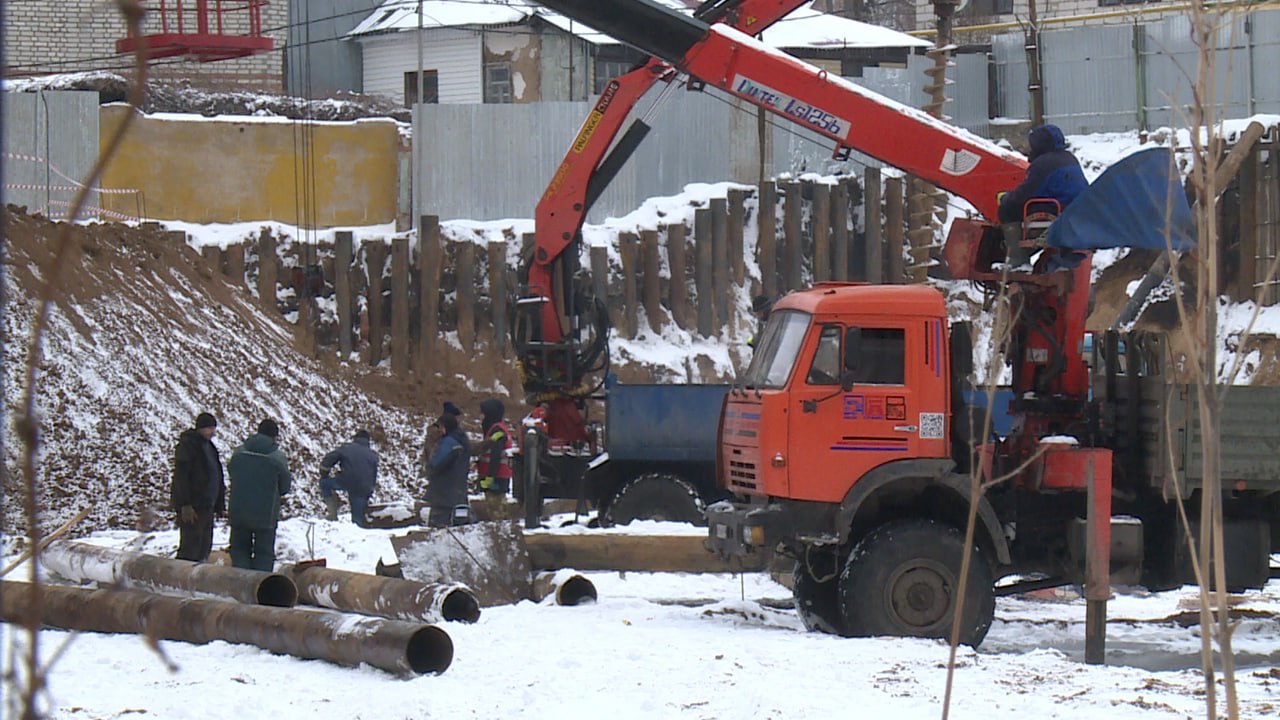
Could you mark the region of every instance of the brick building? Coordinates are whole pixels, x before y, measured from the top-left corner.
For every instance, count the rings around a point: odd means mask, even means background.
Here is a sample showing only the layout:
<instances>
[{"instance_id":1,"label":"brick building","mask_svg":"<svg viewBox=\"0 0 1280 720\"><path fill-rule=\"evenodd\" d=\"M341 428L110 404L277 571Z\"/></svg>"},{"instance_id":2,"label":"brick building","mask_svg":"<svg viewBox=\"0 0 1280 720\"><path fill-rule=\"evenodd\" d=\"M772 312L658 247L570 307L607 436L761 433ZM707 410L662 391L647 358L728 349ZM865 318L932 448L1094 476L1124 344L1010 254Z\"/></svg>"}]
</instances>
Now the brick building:
<instances>
[{"instance_id":1,"label":"brick building","mask_svg":"<svg viewBox=\"0 0 1280 720\"><path fill-rule=\"evenodd\" d=\"M96 70L127 71L132 65L131 58L116 52L116 41L126 37L125 22L113 3L100 0L28 0L6 3L3 48L4 75L8 78ZM155 77L180 77L211 89L251 89L279 92L283 87L283 52L288 25L289 2L281 0L263 4L259 10L262 34L273 39L273 50L247 57L211 62L198 62L189 57L179 56L157 59L151 67ZM174 0L163 2L152 0L143 4L149 9L144 25L144 34L162 33L166 19L169 33L175 32L179 21ZM247 35L249 27L247 10L223 10L223 33ZM185 2L181 19L184 31L190 32L197 27L196 2ZM246 3L225 3L241 7ZM163 4L166 11L162 17L160 9Z\"/></svg>"}]
</instances>

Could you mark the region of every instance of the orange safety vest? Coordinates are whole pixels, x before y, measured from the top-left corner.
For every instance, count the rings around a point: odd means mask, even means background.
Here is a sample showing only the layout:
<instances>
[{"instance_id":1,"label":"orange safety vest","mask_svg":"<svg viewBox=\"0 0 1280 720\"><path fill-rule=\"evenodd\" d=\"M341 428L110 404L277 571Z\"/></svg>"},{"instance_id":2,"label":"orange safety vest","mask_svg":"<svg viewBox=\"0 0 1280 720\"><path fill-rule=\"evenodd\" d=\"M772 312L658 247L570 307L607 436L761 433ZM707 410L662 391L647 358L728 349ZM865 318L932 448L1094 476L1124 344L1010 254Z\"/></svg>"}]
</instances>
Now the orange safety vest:
<instances>
[{"instance_id":1,"label":"orange safety vest","mask_svg":"<svg viewBox=\"0 0 1280 720\"><path fill-rule=\"evenodd\" d=\"M486 433L485 442L486 446L493 442L502 441L502 450L496 471L491 474L489 470L491 447L485 447L477 461L477 473L480 478L493 477L499 480L510 480L513 476L513 469L510 456L514 443L512 431L505 422L499 421L491 426Z\"/></svg>"}]
</instances>

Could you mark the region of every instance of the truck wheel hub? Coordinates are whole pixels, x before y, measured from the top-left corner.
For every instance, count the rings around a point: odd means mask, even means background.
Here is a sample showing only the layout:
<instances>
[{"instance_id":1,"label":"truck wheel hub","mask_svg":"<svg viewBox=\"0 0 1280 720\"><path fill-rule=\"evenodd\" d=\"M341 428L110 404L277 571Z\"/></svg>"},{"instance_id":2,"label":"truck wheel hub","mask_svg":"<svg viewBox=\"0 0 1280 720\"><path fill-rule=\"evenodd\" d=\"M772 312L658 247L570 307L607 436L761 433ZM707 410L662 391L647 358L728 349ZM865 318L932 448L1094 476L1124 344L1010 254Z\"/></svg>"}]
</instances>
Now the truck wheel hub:
<instances>
[{"instance_id":1,"label":"truck wheel hub","mask_svg":"<svg viewBox=\"0 0 1280 720\"><path fill-rule=\"evenodd\" d=\"M949 620L950 583L944 569L940 566L934 567L932 562L924 565L905 568L899 572L889 585L891 607L900 622L918 631L924 631Z\"/></svg>"}]
</instances>

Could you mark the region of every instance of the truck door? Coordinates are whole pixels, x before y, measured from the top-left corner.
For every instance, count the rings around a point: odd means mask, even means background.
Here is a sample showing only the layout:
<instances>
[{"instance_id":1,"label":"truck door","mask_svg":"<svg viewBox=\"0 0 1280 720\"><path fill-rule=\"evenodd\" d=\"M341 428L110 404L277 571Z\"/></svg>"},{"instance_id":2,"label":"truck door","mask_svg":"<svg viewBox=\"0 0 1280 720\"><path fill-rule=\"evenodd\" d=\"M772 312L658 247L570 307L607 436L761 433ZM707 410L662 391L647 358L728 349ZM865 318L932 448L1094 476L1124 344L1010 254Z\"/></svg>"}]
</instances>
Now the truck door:
<instances>
[{"instance_id":1,"label":"truck door","mask_svg":"<svg viewBox=\"0 0 1280 720\"><path fill-rule=\"evenodd\" d=\"M810 358L802 358L791 395L789 426L792 446L788 463L792 498L838 503L852 483L875 467L894 460L935 455L933 444L941 445L941 429L928 428L925 436L939 434L937 442L922 447L920 399L908 380L914 375L909 358L925 358L923 329L905 320L895 323L886 321L853 328L832 323L822 325ZM842 371L852 383L847 391L841 386ZM943 418L929 415L925 420L941 423Z\"/></svg>"}]
</instances>

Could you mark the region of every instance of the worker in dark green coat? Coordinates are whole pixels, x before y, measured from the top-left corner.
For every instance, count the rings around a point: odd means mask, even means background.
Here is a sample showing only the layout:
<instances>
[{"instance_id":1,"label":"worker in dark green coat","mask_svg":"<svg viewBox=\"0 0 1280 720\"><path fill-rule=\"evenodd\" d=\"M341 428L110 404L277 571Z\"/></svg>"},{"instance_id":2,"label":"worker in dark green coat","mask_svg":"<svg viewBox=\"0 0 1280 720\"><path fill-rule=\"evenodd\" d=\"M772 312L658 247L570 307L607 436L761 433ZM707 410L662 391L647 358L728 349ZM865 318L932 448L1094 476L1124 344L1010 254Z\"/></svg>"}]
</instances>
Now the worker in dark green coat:
<instances>
[{"instance_id":1,"label":"worker in dark green coat","mask_svg":"<svg viewBox=\"0 0 1280 720\"><path fill-rule=\"evenodd\" d=\"M230 483L230 498L228 516L230 528L230 553L234 567L270 571L274 570L276 528L278 523L281 497L290 491L291 475L286 457L278 446L279 427L272 419L266 419L259 424L257 432L235 449L227 466Z\"/></svg>"}]
</instances>

